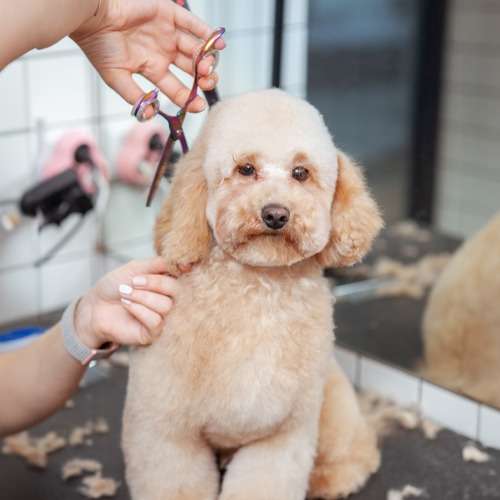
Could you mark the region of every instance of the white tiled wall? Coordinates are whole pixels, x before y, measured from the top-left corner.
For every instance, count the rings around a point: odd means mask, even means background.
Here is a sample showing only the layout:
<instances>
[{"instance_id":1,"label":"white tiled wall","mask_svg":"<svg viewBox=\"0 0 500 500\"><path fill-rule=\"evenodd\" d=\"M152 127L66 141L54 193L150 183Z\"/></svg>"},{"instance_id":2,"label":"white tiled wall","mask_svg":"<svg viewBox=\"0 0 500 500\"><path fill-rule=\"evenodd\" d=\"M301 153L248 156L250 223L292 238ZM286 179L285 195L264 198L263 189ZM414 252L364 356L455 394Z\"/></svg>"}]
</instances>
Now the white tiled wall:
<instances>
[{"instance_id":1,"label":"white tiled wall","mask_svg":"<svg viewBox=\"0 0 500 500\"><path fill-rule=\"evenodd\" d=\"M460 236L468 236L484 225L491 216L500 210L500 35L500 2L489 0L452 0L450 4L450 17L447 38L444 84L444 105L442 119L440 157L440 175L438 191L437 221L441 229Z\"/></svg>"},{"instance_id":2,"label":"white tiled wall","mask_svg":"<svg viewBox=\"0 0 500 500\"><path fill-rule=\"evenodd\" d=\"M0 201L16 197L37 180L37 173L43 155L64 131L73 128L86 129L95 135L111 166L125 134L133 122L129 115L130 107L98 78L90 64L71 40L65 39L43 51L33 50L0 72L0 94L3 98L0 121ZM114 224L113 244L117 243L121 251L120 258L105 258L94 255L96 228L94 217L89 217L80 233L57 257L38 270L31 264L61 236L61 230L51 227L39 236L34 221L28 221L9 237L0 232L0 324L41 312L59 308L90 286L100 273L128 258L145 256L151 253L150 217L137 209L136 196L123 203L120 196L113 201L119 205L125 224ZM226 26L227 48L221 56L219 69L220 81L219 90L222 97L270 86L271 77L274 0L190 0L192 11L214 26ZM283 86L296 95L305 95L306 76L307 0L287 0L285 10L285 28ZM190 116L186 122L186 134L191 138L196 135L204 116ZM138 83L146 90L152 85L137 76ZM62 227L65 232L75 220L68 220ZM137 223L131 228L131 209Z\"/></svg>"},{"instance_id":3,"label":"white tiled wall","mask_svg":"<svg viewBox=\"0 0 500 500\"><path fill-rule=\"evenodd\" d=\"M486 406L469 398L437 386L413 374L364 355L336 345L335 350L335 356L340 366L354 385L360 390L374 393L398 403L400 406L414 409L423 417L427 418L446 428L454 431L485 446L500 449L500 410Z\"/></svg>"}]
</instances>

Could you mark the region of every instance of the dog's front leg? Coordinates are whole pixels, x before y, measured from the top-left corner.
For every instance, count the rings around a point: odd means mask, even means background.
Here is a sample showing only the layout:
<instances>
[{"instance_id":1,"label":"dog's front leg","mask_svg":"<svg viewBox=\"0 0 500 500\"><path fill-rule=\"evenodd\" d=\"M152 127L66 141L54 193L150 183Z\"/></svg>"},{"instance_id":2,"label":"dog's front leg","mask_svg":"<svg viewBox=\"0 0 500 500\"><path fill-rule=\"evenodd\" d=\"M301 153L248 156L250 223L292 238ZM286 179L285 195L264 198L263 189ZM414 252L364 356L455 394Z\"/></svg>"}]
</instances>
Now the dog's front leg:
<instances>
[{"instance_id":1,"label":"dog's front leg","mask_svg":"<svg viewBox=\"0 0 500 500\"><path fill-rule=\"evenodd\" d=\"M321 413L318 446L318 452L314 468L310 478L310 485L308 498L313 499L319 498L329 500L345 497L359 490L373 473L379 468L380 458L375 431L368 424L361 412L352 386L338 365L336 361L332 360L324 391L324 399Z\"/></svg>"},{"instance_id":2,"label":"dog's front leg","mask_svg":"<svg viewBox=\"0 0 500 500\"><path fill-rule=\"evenodd\" d=\"M306 493L309 475L312 469L315 453L319 412L312 408L310 413L304 417L301 423L294 422L268 438L260 440L239 449L233 457L229 465L223 483L222 492L218 500L304 500Z\"/></svg>"},{"instance_id":3,"label":"dog's front leg","mask_svg":"<svg viewBox=\"0 0 500 500\"><path fill-rule=\"evenodd\" d=\"M126 439L124 443L127 482L128 482L132 500L217 500L220 476L212 450L202 440L189 438L167 439L153 433L150 440L140 439Z\"/></svg>"}]
</instances>

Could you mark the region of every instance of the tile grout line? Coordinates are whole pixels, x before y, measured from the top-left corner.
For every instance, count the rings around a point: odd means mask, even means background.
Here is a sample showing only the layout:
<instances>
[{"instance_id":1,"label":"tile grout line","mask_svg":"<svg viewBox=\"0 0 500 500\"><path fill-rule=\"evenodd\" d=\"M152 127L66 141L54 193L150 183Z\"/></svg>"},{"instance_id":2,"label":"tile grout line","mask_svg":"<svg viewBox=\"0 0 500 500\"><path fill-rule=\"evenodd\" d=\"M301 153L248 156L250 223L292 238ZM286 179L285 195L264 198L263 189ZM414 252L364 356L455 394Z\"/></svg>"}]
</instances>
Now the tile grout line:
<instances>
[{"instance_id":1,"label":"tile grout line","mask_svg":"<svg viewBox=\"0 0 500 500\"><path fill-rule=\"evenodd\" d=\"M359 354L354 352L355 357L356 355L355 376L355 381L354 385L359 389L362 389L361 384L361 367L362 355Z\"/></svg>"},{"instance_id":2,"label":"tile grout line","mask_svg":"<svg viewBox=\"0 0 500 500\"><path fill-rule=\"evenodd\" d=\"M480 442L481 430L481 422L482 410L481 412L482 405L480 404L478 404L477 414L476 429L476 442Z\"/></svg>"},{"instance_id":3,"label":"tile grout line","mask_svg":"<svg viewBox=\"0 0 500 500\"><path fill-rule=\"evenodd\" d=\"M420 376L418 379L418 389L417 404L419 413L422 414L423 386L424 382L422 378Z\"/></svg>"}]
</instances>

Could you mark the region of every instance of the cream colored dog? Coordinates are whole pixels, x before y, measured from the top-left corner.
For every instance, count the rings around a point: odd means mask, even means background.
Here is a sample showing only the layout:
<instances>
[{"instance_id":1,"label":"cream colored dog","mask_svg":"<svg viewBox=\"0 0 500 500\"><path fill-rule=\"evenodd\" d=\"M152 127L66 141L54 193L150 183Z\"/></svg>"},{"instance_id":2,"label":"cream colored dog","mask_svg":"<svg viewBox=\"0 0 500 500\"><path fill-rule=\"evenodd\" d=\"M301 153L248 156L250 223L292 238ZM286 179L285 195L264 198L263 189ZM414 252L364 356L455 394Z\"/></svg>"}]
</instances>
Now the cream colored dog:
<instances>
[{"instance_id":1,"label":"cream colored dog","mask_svg":"<svg viewBox=\"0 0 500 500\"><path fill-rule=\"evenodd\" d=\"M132 356L124 422L123 441L127 477L133 500L303 500L305 496L329 499L344 496L360 488L380 464L375 435L362 418L352 388L333 360L332 298L327 281L322 276L323 266L349 266L364 257L382 224L376 204L369 195L360 170L335 147L319 113L308 103L273 89L229 99L213 108L193 149L178 164L171 191L156 225L156 250L167 259L171 272L179 277L180 290L163 335L151 347L136 350ZM222 482L217 460L222 454L229 462ZM196 264L188 275L180 272L192 264Z\"/></svg>"},{"instance_id":2,"label":"cream colored dog","mask_svg":"<svg viewBox=\"0 0 500 500\"><path fill-rule=\"evenodd\" d=\"M450 261L437 282L430 296L426 309L423 323L425 358L422 369L423 375L438 383L487 403L500 406L500 309L499 305L500 287L500 212L480 231L463 244Z\"/></svg>"}]
</instances>

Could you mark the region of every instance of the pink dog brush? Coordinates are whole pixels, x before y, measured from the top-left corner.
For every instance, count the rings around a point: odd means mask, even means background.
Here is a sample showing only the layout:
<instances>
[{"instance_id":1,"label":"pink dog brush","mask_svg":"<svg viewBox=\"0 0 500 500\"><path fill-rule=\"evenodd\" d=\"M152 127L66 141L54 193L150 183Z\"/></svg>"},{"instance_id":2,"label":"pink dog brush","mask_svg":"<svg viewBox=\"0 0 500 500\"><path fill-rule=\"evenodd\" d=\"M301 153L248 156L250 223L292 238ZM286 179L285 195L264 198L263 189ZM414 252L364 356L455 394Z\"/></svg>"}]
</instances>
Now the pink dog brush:
<instances>
[{"instance_id":1,"label":"pink dog brush","mask_svg":"<svg viewBox=\"0 0 500 500\"><path fill-rule=\"evenodd\" d=\"M88 146L89 155L92 160L92 167L99 169L100 173L104 178L109 179L108 166L94 138L88 132L81 130L70 130L62 135L55 144L49 157L42 167L42 178L45 179L52 177L70 168L76 168L79 181L86 192L90 193L94 193L95 189L95 184L93 181L91 172L87 165L75 162L75 152L80 146L84 145Z\"/></svg>"},{"instance_id":2,"label":"pink dog brush","mask_svg":"<svg viewBox=\"0 0 500 500\"><path fill-rule=\"evenodd\" d=\"M116 162L117 176L125 183L142 186L147 186L151 181L154 173L154 169L160 158L162 149L167 140L167 135L163 128L160 124L152 122L134 124L124 139L122 147L118 155Z\"/></svg>"}]
</instances>

